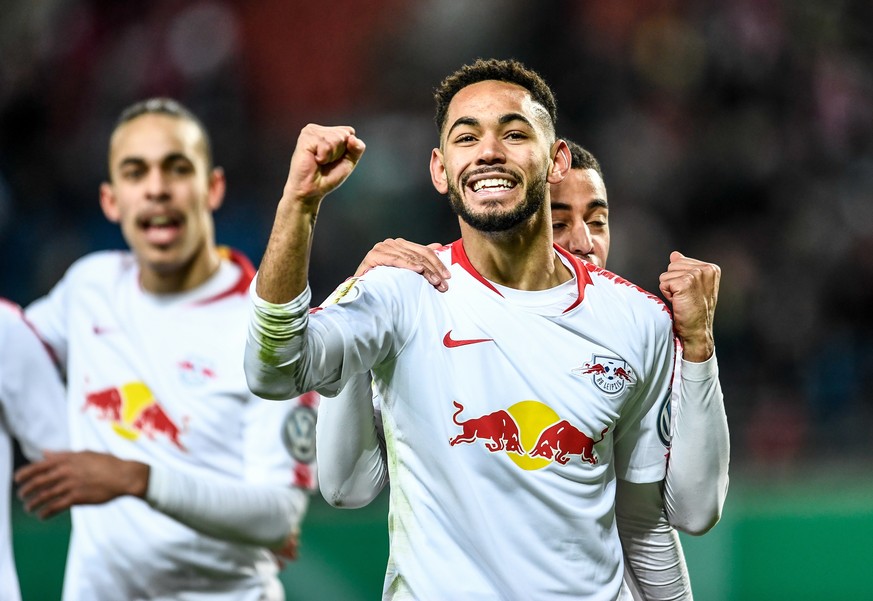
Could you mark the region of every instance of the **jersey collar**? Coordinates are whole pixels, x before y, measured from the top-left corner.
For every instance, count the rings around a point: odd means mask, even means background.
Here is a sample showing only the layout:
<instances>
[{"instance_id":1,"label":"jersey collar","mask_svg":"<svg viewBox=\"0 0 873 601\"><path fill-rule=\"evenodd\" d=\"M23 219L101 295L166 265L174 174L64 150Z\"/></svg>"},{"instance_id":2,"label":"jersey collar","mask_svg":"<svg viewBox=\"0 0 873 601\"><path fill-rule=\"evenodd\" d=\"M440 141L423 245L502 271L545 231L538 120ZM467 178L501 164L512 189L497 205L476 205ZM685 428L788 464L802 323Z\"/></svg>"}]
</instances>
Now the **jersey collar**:
<instances>
[{"instance_id":1,"label":"jersey collar","mask_svg":"<svg viewBox=\"0 0 873 601\"><path fill-rule=\"evenodd\" d=\"M578 306L584 300L585 287L593 282L582 260L557 245L553 245L556 251L567 265L573 270L577 285L577 297L562 313L566 313ZM451 251L451 264L457 264L470 274L473 278L498 295L503 296L494 286L473 267L464 249L463 240L459 239L450 245Z\"/></svg>"},{"instance_id":2,"label":"jersey collar","mask_svg":"<svg viewBox=\"0 0 873 601\"><path fill-rule=\"evenodd\" d=\"M225 246L219 246L218 250L222 260L228 260L239 267L240 271L240 275L234 285L227 289L217 294L197 302L196 305L203 305L215 302L234 295L246 293L253 278L256 272L255 268L249 259L241 252L235 249Z\"/></svg>"}]
</instances>

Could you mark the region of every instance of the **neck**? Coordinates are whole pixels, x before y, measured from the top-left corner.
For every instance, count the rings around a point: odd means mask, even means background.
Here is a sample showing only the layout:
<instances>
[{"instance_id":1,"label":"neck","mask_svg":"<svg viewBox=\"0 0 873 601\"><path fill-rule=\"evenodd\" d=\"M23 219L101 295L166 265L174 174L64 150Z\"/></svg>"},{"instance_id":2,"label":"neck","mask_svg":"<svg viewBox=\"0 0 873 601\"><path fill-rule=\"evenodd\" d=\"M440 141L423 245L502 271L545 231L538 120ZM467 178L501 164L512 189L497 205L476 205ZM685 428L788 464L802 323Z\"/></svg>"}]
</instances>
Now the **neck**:
<instances>
[{"instance_id":1,"label":"neck","mask_svg":"<svg viewBox=\"0 0 873 601\"><path fill-rule=\"evenodd\" d=\"M567 281L573 277L571 272L560 259L554 249L551 230L539 226L535 223L530 223L525 229L511 232L487 233L476 230L462 221L461 230L465 251L473 267L484 277L501 285L520 290L531 291L550 289Z\"/></svg>"},{"instance_id":2,"label":"neck","mask_svg":"<svg viewBox=\"0 0 873 601\"><path fill-rule=\"evenodd\" d=\"M208 280L219 268L221 259L217 249L213 246L201 249L189 262L179 265L147 265L140 259L140 281L143 289L154 294L178 294L196 288Z\"/></svg>"}]
</instances>

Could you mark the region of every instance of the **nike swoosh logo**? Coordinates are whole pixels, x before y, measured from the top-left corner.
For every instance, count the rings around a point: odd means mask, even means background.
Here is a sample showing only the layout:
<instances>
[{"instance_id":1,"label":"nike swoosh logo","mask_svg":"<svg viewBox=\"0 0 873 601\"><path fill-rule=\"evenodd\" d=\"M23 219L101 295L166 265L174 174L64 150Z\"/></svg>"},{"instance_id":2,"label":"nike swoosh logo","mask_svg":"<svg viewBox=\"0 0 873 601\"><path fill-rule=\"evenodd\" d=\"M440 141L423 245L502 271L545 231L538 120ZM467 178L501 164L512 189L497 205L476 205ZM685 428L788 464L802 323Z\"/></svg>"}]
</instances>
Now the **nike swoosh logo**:
<instances>
[{"instance_id":1,"label":"nike swoosh logo","mask_svg":"<svg viewBox=\"0 0 873 601\"><path fill-rule=\"evenodd\" d=\"M493 339L463 339L457 340L451 338L451 329L444 335L443 342L444 346L448 348L454 348L474 344L493 341Z\"/></svg>"}]
</instances>

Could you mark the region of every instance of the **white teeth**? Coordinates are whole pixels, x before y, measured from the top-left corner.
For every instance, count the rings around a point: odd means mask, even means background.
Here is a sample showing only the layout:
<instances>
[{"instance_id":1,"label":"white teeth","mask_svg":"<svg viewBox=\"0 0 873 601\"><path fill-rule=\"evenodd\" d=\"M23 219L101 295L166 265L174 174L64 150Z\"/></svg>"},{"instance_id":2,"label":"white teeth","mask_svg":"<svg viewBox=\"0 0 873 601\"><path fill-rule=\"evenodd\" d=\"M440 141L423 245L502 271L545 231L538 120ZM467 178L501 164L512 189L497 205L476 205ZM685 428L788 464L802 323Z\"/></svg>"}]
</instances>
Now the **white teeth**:
<instances>
[{"instance_id":1,"label":"white teeth","mask_svg":"<svg viewBox=\"0 0 873 601\"><path fill-rule=\"evenodd\" d=\"M149 221L150 226L158 227L167 225L171 223L169 217L165 216L154 216Z\"/></svg>"},{"instance_id":2,"label":"white teeth","mask_svg":"<svg viewBox=\"0 0 873 601\"><path fill-rule=\"evenodd\" d=\"M515 184L509 180L501 178L490 178L476 181L473 185L473 189L476 193L483 188L512 189Z\"/></svg>"}]
</instances>

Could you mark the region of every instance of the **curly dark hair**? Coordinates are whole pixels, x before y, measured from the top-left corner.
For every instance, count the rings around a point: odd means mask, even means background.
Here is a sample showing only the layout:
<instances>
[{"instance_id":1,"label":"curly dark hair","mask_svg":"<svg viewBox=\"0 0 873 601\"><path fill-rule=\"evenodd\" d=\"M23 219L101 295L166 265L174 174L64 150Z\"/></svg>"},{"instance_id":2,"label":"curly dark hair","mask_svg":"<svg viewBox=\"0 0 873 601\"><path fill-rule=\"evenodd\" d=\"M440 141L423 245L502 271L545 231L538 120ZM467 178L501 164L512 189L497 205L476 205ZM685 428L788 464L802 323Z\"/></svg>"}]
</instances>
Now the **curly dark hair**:
<instances>
[{"instance_id":1,"label":"curly dark hair","mask_svg":"<svg viewBox=\"0 0 873 601\"><path fill-rule=\"evenodd\" d=\"M544 107L549 115L553 130L557 120L557 110L555 98L550 88L539 74L513 59L504 60L496 59L477 59L474 63L465 65L444 79L434 92L434 98L436 102L435 124L441 134L446 123L448 107L454 96L463 88L482 81L493 80L506 82L518 85L528 90L534 101Z\"/></svg>"},{"instance_id":2,"label":"curly dark hair","mask_svg":"<svg viewBox=\"0 0 873 601\"><path fill-rule=\"evenodd\" d=\"M592 153L573 141L562 137L569 147L571 154L571 169L593 169L603 180L603 174L599 163Z\"/></svg>"}]
</instances>

